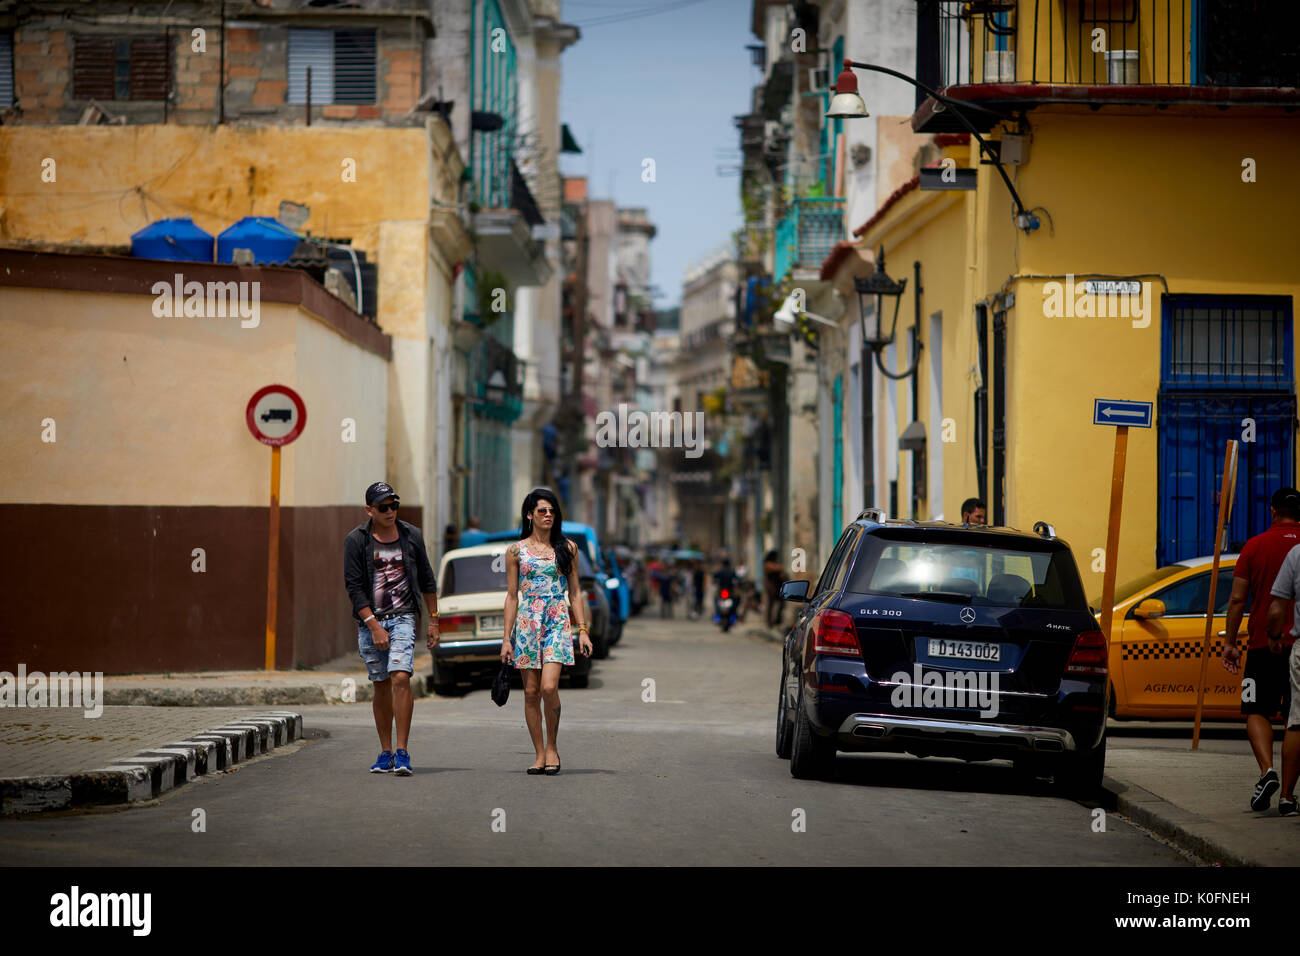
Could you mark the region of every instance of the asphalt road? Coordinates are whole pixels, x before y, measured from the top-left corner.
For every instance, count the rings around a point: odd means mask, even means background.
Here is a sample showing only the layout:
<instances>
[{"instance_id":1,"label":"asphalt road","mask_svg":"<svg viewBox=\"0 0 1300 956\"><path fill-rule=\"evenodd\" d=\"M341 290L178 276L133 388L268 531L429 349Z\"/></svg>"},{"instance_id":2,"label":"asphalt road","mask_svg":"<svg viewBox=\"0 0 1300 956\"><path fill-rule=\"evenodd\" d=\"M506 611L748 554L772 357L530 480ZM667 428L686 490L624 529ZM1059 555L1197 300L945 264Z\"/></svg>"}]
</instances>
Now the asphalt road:
<instances>
[{"instance_id":1,"label":"asphalt road","mask_svg":"<svg viewBox=\"0 0 1300 956\"><path fill-rule=\"evenodd\" d=\"M1003 761L980 764L905 756L843 755L835 782L796 781L773 751L774 707L780 662L778 646L701 623L635 618L608 660L598 662L587 690L562 688L561 775L552 778L524 774L532 759L518 689L502 710L492 705L486 686L459 697L417 700L410 750L416 773L408 778L366 773L378 749L368 703L302 708L305 727L329 733L244 765L236 772L200 779L149 805L121 811L0 821L0 857L9 865L510 864L733 865L1189 865L1192 861L1111 813L1104 832L1095 832L1093 808L1055 796L1048 785L1022 779ZM195 808L205 810L206 832L192 830ZM654 682L654 702L643 701L647 679Z\"/></svg>"}]
</instances>

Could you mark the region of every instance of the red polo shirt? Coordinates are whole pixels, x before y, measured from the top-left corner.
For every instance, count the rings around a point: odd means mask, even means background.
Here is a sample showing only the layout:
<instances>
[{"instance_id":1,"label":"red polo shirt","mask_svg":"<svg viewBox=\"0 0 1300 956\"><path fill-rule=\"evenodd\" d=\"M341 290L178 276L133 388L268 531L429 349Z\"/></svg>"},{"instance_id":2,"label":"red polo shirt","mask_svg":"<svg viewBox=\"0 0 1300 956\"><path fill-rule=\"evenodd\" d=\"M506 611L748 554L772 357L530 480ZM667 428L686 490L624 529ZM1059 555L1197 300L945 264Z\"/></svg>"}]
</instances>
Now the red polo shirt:
<instances>
[{"instance_id":1,"label":"red polo shirt","mask_svg":"<svg viewBox=\"0 0 1300 956\"><path fill-rule=\"evenodd\" d=\"M1300 543L1300 522L1274 522L1266 531L1249 539L1241 551L1234 568L1234 577L1248 580L1253 599L1248 622L1248 649L1267 646L1267 614L1269 606L1274 599L1270 592L1280 569L1289 552ZM1293 601L1287 601L1284 632L1289 634L1293 621ZM1289 646L1295 639L1288 637L1283 642Z\"/></svg>"}]
</instances>

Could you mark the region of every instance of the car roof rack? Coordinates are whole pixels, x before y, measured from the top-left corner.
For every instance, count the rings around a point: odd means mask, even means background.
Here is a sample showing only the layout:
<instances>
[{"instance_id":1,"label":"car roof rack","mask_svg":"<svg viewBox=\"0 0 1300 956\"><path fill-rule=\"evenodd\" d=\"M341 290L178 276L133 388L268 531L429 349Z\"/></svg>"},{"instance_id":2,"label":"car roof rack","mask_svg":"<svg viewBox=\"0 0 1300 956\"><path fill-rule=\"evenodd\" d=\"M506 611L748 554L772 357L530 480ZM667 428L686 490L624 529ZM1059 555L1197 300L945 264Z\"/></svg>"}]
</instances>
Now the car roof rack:
<instances>
[{"instance_id":1,"label":"car roof rack","mask_svg":"<svg viewBox=\"0 0 1300 956\"><path fill-rule=\"evenodd\" d=\"M869 508L859 512L855 520L859 521L868 520L878 523L884 523L887 519L886 513L883 509L875 508Z\"/></svg>"},{"instance_id":2,"label":"car roof rack","mask_svg":"<svg viewBox=\"0 0 1300 956\"><path fill-rule=\"evenodd\" d=\"M1038 521L1033 526L1033 531L1042 537L1054 540L1057 536L1054 527L1050 524L1044 521Z\"/></svg>"}]
</instances>

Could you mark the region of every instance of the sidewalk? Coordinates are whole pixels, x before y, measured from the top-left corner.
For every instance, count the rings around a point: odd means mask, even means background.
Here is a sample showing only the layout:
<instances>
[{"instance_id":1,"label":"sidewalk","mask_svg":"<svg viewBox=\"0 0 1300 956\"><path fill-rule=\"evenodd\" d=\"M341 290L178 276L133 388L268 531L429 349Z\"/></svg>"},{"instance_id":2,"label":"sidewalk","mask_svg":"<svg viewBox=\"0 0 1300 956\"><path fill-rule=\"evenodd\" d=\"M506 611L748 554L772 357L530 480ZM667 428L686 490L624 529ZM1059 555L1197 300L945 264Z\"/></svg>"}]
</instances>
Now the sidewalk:
<instances>
[{"instance_id":1,"label":"sidewalk","mask_svg":"<svg viewBox=\"0 0 1300 956\"><path fill-rule=\"evenodd\" d=\"M1276 795L1268 812L1255 813L1247 807L1251 791L1260 773L1246 742L1244 725L1216 722L1204 724L1200 750L1190 750L1192 722L1170 721L1109 721L1109 725L1104 787L1115 795L1116 812L1209 862L1229 865L1300 866L1300 817L1278 818ZM784 635L760 626L744 625L737 629L747 638L781 644ZM1280 773L1280 742L1275 745Z\"/></svg>"},{"instance_id":2,"label":"sidewalk","mask_svg":"<svg viewBox=\"0 0 1300 956\"><path fill-rule=\"evenodd\" d=\"M27 813L151 799L204 773L224 771L241 761L302 737L302 719L299 713L279 709L287 706L370 701L374 690L356 653L344 655L315 669L291 671L243 671L105 676L101 716L88 718L80 708L5 708L0 711L0 814ZM425 698L431 657L422 647L414 656L413 695Z\"/></svg>"}]
</instances>

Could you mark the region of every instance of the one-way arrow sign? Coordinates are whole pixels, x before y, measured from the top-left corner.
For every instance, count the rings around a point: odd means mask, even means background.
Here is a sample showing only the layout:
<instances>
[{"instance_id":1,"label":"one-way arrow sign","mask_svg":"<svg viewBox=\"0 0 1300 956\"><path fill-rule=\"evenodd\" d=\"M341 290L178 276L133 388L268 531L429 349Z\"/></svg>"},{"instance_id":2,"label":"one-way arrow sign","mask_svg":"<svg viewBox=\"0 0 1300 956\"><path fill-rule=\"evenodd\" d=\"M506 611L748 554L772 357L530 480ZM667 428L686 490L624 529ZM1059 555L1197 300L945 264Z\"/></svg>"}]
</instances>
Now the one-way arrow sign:
<instances>
[{"instance_id":1,"label":"one-way arrow sign","mask_svg":"<svg viewBox=\"0 0 1300 956\"><path fill-rule=\"evenodd\" d=\"M1103 399L1095 399L1093 423L1103 425L1141 427L1148 428L1152 426L1153 403L1149 402Z\"/></svg>"}]
</instances>

